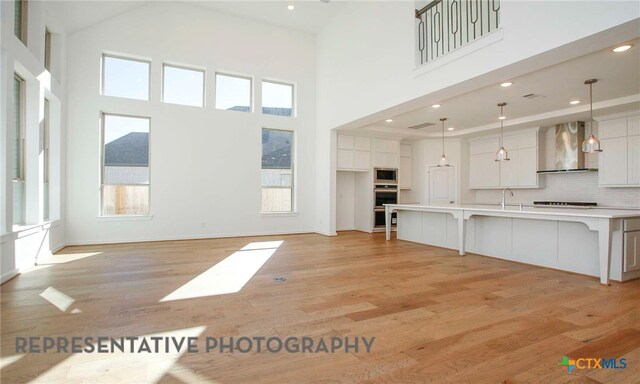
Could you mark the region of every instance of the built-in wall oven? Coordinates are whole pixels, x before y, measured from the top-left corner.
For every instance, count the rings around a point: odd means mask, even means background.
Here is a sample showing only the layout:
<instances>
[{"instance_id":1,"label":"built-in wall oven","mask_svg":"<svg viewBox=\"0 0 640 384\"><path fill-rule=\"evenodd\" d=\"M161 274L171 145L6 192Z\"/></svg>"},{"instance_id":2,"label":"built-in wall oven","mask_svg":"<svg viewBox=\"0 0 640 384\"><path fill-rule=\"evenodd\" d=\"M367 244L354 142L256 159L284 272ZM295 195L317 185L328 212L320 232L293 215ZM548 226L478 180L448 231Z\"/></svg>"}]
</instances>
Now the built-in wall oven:
<instances>
[{"instance_id":1,"label":"built-in wall oven","mask_svg":"<svg viewBox=\"0 0 640 384\"><path fill-rule=\"evenodd\" d=\"M398 173L398 169L382 168L377 168L373 170L375 179L374 182L374 227L380 229L385 227L386 220L384 204L398 204L398 181L397 177ZM395 226L397 221L396 217L396 213L393 213L391 226Z\"/></svg>"}]
</instances>

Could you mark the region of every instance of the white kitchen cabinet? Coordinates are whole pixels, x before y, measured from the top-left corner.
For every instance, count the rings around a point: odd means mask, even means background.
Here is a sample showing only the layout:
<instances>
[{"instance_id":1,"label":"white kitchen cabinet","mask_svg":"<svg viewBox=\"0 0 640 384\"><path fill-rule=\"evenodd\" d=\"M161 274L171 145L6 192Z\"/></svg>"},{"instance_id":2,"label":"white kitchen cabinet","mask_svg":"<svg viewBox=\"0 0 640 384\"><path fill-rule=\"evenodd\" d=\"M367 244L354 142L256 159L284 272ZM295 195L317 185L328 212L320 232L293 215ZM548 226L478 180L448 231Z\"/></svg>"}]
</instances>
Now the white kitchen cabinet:
<instances>
[{"instance_id":1,"label":"white kitchen cabinet","mask_svg":"<svg viewBox=\"0 0 640 384\"><path fill-rule=\"evenodd\" d=\"M640 133L639 135L629 136L628 139L628 178L627 183L630 185L640 185Z\"/></svg>"},{"instance_id":2,"label":"white kitchen cabinet","mask_svg":"<svg viewBox=\"0 0 640 384\"><path fill-rule=\"evenodd\" d=\"M628 142L627 137L618 137L614 138L601 139L601 147L603 152L599 153L599 185L623 185L627 184L628 152Z\"/></svg>"},{"instance_id":3,"label":"white kitchen cabinet","mask_svg":"<svg viewBox=\"0 0 640 384\"><path fill-rule=\"evenodd\" d=\"M400 158L399 177L399 181L400 189L412 189L412 157L401 156Z\"/></svg>"},{"instance_id":4,"label":"white kitchen cabinet","mask_svg":"<svg viewBox=\"0 0 640 384\"><path fill-rule=\"evenodd\" d=\"M399 157L397 153L373 152L372 159L373 167L384 168L399 168Z\"/></svg>"},{"instance_id":5,"label":"white kitchen cabinet","mask_svg":"<svg viewBox=\"0 0 640 384\"><path fill-rule=\"evenodd\" d=\"M635 187L640 186L640 116L625 117L600 121L598 132L601 142L601 147L603 151L599 155L599 185L607 187Z\"/></svg>"},{"instance_id":6,"label":"white kitchen cabinet","mask_svg":"<svg viewBox=\"0 0 640 384\"><path fill-rule=\"evenodd\" d=\"M484 153L482 154L478 154L470 155L470 165L469 172L470 178L469 183L469 187L473 189L492 188L500 187L500 171L499 162L495 162L495 153Z\"/></svg>"},{"instance_id":7,"label":"white kitchen cabinet","mask_svg":"<svg viewBox=\"0 0 640 384\"><path fill-rule=\"evenodd\" d=\"M386 139L377 139L373 138L373 151L375 152L392 153L399 154L399 141Z\"/></svg>"},{"instance_id":8,"label":"white kitchen cabinet","mask_svg":"<svg viewBox=\"0 0 640 384\"><path fill-rule=\"evenodd\" d=\"M530 131L507 136L503 139L503 145L508 150L510 161L495 162L495 153L499 146L499 138L494 138L474 140L469 143L469 188L473 189L510 188L538 188L538 131Z\"/></svg>"},{"instance_id":9,"label":"white kitchen cabinet","mask_svg":"<svg viewBox=\"0 0 640 384\"><path fill-rule=\"evenodd\" d=\"M624 232L624 267L623 271L628 272L636 270L640 270L640 231L635 231L631 232Z\"/></svg>"},{"instance_id":10,"label":"white kitchen cabinet","mask_svg":"<svg viewBox=\"0 0 640 384\"><path fill-rule=\"evenodd\" d=\"M337 170L370 171L371 165L370 138L346 135L339 134L337 140Z\"/></svg>"}]
</instances>

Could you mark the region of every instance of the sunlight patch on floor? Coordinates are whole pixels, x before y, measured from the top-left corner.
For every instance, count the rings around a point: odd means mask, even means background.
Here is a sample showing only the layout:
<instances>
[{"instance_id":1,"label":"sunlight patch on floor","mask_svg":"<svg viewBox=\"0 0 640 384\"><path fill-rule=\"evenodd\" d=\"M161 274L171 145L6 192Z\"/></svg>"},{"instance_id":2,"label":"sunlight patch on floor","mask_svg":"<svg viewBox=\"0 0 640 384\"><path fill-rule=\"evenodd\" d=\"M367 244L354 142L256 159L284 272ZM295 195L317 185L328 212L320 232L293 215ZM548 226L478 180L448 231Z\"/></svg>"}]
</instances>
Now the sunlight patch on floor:
<instances>
[{"instance_id":1,"label":"sunlight patch on floor","mask_svg":"<svg viewBox=\"0 0 640 384\"><path fill-rule=\"evenodd\" d=\"M160 302L218 295L234 293L239 292L276 251L283 241L273 241L271 242L262 242L250 243L241 250L234 253L199 275L160 300Z\"/></svg>"},{"instance_id":2,"label":"sunlight patch on floor","mask_svg":"<svg viewBox=\"0 0 640 384\"><path fill-rule=\"evenodd\" d=\"M169 374L177 379L181 382L187 384L217 384L217 381L210 380L194 372L188 368L177 363L173 365L173 366L169 372Z\"/></svg>"},{"instance_id":3,"label":"sunlight patch on floor","mask_svg":"<svg viewBox=\"0 0 640 384\"><path fill-rule=\"evenodd\" d=\"M102 254L102 252L90 252L88 253L76 253L62 254L60 253L38 259L37 261L38 265L61 264L86 258Z\"/></svg>"},{"instance_id":4,"label":"sunlight patch on floor","mask_svg":"<svg viewBox=\"0 0 640 384\"><path fill-rule=\"evenodd\" d=\"M60 310L64 312L76 301L72 298L52 287L49 287L39 295L43 298L48 301L55 306Z\"/></svg>"},{"instance_id":5,"label":"sunlight patch on floor","mask_svg":"<svg viewBox=\"0 0 640 384\"><path fill-rule=\"evenodd\" d=\"M18 355L8 356L4 356L0 357L0 369L2 369L14 363L19 360L26 355L24 354L20 354Z\"/></svg>"},{"instance_id":6,"label":"sunlight patch on floor","mask_svg":"<svg viewBox=\"0 0 640 384\"><path fill-rule=\"evenodd\" d=\"M34 384L38 383L55 384L91 383L125 383L150 384L159 382L165 374L169 372L181 356L186 352L186 348L179 352L172 348L167 354L161 346L159 353L123 353L118 351L113 353L84 353L72 355L30 382ZM149 340L153 337L199 337L206 328L205 326L173 330L160 333L140 336ZM134 335L121 335L125 337Z\"/></svg>"}]
</instances>

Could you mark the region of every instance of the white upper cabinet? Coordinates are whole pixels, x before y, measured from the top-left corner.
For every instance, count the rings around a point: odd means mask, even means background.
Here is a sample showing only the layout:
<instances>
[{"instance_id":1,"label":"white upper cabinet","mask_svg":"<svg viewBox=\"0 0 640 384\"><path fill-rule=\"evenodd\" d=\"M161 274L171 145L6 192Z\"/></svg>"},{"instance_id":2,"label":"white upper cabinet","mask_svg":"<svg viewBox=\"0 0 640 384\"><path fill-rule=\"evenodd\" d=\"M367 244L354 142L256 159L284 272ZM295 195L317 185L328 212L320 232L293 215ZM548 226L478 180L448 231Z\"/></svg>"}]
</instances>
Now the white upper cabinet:
<instances>
[{"instance_id":1,"label":"white upper cabinet","mask_svg":"<svg viewBox=\"0 0 640 384\"><path fill-rule=\"evenodd\" d=\"M399 183L400 189L412 189L412 175L413 171L412 162L412 146L407 144L400 144L400 156L399 179Z\"/></svg>"},{"instance_id":2,"label":"white upper cabinet","mask_svg":"<svg viewBox=\"0 0 640 384\"><path fill-rule=\"evenodd\" d=\"M510 161L495 162L495 153L501 144L499 138L489 138L474 140L469 143L469 188L473 189L510 188L538 188L538 131L530 131L514 135L506 136L503 141L503 145L508 150Z\"/></svg>"},{"instance_id":3,"label":"white upper cabinet","mask_svg":"<svg viewBox=\"0 0 640 384\"><path fill-rule=\"evenodd\" d=\"M389 168L399 168L400 164L400 141L384 139L378 139L374 138L372 141L372 167Z\"/></svg>"},{"instance_id":4,"label":"white upper cabinet","mask_svg":"<svg viewBox=\"0 0 640 384\"><path fill-rule=\"evenodd\" d=\"M632 116L601 121L598 125L598 133L600 137L603 152L599 153L599 185L607 187L635 187L640 186L640 116Z\"/></svg>"},{"instance_id":5,"label":"white upper cabinet","mask_svg":"<svg viewBox=\"0 0 640 384\"><path fill-rule=\"evenodd\" d=\"M367 137L362 137L338 134L337 141L337 170L362 171L369 171L371 167L371 153L370 149L371 145L371 139Z\"/></svg>"}]
</instances>

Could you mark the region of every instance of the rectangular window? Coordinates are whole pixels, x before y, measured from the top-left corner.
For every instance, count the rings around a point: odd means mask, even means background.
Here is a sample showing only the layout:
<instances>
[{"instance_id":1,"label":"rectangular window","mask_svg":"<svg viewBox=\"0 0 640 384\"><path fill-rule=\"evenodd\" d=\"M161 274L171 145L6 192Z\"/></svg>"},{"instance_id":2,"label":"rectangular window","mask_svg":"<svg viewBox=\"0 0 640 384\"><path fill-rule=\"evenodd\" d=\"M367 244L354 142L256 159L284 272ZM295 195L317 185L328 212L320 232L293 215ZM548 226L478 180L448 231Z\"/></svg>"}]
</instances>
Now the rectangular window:
<instances>
[{"instance_id":1,"label":"rectangular window","mask_svg":"<svg viewBox=\"0 0 640 384\"><path fill-rule=\"evenodd\" d=\"M51 69L51 41L52 37L51 32L47 29L45 32L45 37L44 58L44 66L50 73Z\"/></svg>"},{"instance_id":2,"label":"rectangular window","mask_svg":"<svg viewBox=\"0 0 640 384\"><path fill-rule=\"evenodd\" d=\"M261 175L262 197L262 212L292 212L294 207L293 200L294 195L293 190L294 186L293 171L293 131L269 129L262 129L262 164Z\"/></svg>"},{"instance_id":3,"label":"rectangular window","mask_svg":"<svg viewBox=\"0 0 640 384\"><path fill-rule=\"evenodd\" d=\"M14 0L14 33L16 37L20 40L26 45L27 39L27 21L28 15L27 8L28 10L28 5L26 0Z\"/></svg>"},{"instance_id":4,"label":"rectangular window","mask_svg":"<svg viewBox=\"0 0 640 384\"><path fill-rule=\"evenodd\" d=\"M264 80L262 82L262 113L265 114L281 116L293 116L294 85Z\"/></svg>"},{"instance_id":5,"label":"rectangular window","mask_svg":"<svg viewBox=\"0 0 640 384\"><path fill-rule=\"evenodd\" d=\"M50 104L49 100L45 98L44 103L43 137L42 139L43 151L43 220L49 220L50 216L49 202L50 190L49 177L50 173Z\"/></svg>"},{"instance_id":6,"label":"rectangular window","mask_svg":"<svg viewBox=\"0 0 640 384\"><path fill-rule=\"evenodd\" d=\"M150 118L103 114L102 149L102 215L106 216L119 215L149 215L149 140Z\"/></svg>"},{"instance_id":7,"label":"rectangular window","mask_svg":"<svg viewBox=\"0 0 640 384\"><path fill-rule=\"evenodd\" d=\"M102 80L102 95L111 96L142 100L149 100L149 93L150 85L149 81L150 67L150 63L147 61L103 55Z\"/></svg>"},{"instance_id":8,"label":"rectangular window","mask_svg":"<svg viewBox=\"0 0 640 384\"><path fill-rule=\"evenodd\" d=\"M25 186L24 163L25 136L24 115L24 80L16 74L14 74L13 91L13 129L14 133L13 148L13 169L12 173L13 195L13 224L24 224L25 220L25 205L26 195Z\"/></svg>"},{"instance_id":9,"label":"rectangular window","mask_svg":"<svg viewBox=\"0 0 640 384\"><path fill-rule=\"evenodd\" d=\"M203 70L191 69L164 64L163 69L163 101L167 103L203 107L204 105L204 76L205 74Z\"/></svg>"},{"instance_id":10,"label":"rectangular window","mask_svg":"<svg viewBox=\"0 0 640 384\"><path fill-rule=\"evenodd\" d=\"M221 109L247 112L251 112L252 102L251 104L252 94L252 82L251 78L228 75L218 73L216 76L216 108Z\"/></svg>"}]
</instances>

